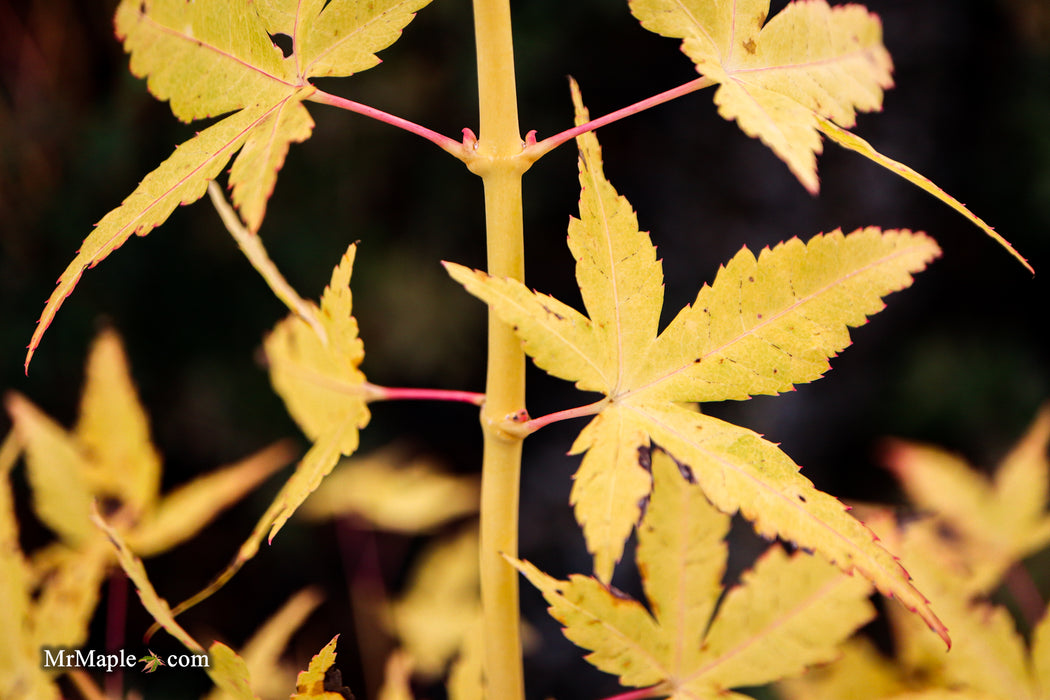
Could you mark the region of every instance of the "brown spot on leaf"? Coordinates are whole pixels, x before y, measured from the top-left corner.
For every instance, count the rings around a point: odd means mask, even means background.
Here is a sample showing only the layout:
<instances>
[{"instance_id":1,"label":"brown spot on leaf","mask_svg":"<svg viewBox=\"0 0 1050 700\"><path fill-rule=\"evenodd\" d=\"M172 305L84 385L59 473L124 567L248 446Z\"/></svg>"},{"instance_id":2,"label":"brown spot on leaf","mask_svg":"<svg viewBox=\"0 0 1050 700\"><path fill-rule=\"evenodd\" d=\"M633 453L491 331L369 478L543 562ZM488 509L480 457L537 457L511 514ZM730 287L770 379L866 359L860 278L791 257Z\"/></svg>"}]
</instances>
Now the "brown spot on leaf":
<instances>
[{"instance_id":1,"label":"brown spot on leaf","mask_svg":"<svg viewBox=\"0 0 1050 700\"><path fill-rule=\"evenodd\" d=\"M638 462L641 467L647 471L651 472L652 463L651 456L651 447L642 445L637 448L638 456Z\"/></svg>"},{"instance_id":2,"label":"brown spot on leaf","mask_svg":"<svg viewBox=\"0 0 1050 700\"><path fill-rule=\"evenodd\" d=\"M116 514L120 510L123 505L122 501L118 496L110 494L101 495L97 500L99 513L107 520Z\"/></svg>"},{"instance_id":3,"label":"brown spot on leaf","mask_svg":"<svg viewBox=\"0 0 1050 700\"><path fill-rule=\"evenodd\" d=\"M753 39L749 38L743 45L744 49L750 54L755 54L756 50L756 45Z\"/></svg>"},{"instance_id":4,"label":"brown spot on leaf","mask_svg":"<svg viewBox=\"0 0 1050 700\"><path fill-rule=\"evenodd\" d=\"M346 700L355 700L354 696L350 689L344 686L341 677L341 671L333 665L325 673L323 684L323 691L328 692L337 693Z\"/></svg>"},{"instance_id":5,"label":"brown spot on leaf","mask_svg":"<svg viewBox=\"0 0 1050 700\"><path fill-rule=\"evenodd\" d=\"M689 464L679 460L669 453L665 452L675 463L680 473L685 481L691 484L695 484L697 483L694 472Z\"/></svg>"},{"instance_id":6,"label":"brown spot on leaf","mask_svg":"<svg viewBox=\"0 0 1050 700\"><path fill-rule=\"evenodd\" d=\"M559 320L565 320L564 316L558 313L553 311L552 309L545 305L541 305L542 307L548 314L553 316Z\"/></svg>"}]
</instances>

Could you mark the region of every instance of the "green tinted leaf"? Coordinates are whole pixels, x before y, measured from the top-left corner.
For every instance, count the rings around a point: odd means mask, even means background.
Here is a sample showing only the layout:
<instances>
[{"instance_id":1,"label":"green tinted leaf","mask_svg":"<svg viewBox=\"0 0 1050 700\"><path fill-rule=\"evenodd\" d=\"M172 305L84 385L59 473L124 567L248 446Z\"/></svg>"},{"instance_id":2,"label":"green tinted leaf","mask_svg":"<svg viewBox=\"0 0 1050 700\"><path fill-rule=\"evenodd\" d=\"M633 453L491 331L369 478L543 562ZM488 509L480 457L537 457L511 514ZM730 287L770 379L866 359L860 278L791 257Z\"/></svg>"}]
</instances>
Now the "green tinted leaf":
<instances>
[{"instance_id":1,"label":"green tinted leaf","mask_svg":"<svg viewBox=\"0 0 1050 700\"><path fill-rule=\"evenodd\" d=\"M224 692L226 696L235 700L257 700L258 696L252 692L250 673L245 661L230 648L217 641L212 643L208 652L210 660L210 664L207 670L209 676L218 688Z\"/></svg>"}]
</instances>

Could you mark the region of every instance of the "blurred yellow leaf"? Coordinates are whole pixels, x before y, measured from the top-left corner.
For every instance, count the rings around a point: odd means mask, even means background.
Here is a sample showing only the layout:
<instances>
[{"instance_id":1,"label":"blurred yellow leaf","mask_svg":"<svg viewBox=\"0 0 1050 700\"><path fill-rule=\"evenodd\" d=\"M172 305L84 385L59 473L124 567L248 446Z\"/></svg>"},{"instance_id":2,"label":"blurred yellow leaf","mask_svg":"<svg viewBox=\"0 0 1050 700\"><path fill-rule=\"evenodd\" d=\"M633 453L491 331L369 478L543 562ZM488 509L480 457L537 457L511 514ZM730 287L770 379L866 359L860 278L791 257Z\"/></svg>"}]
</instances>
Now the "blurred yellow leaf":
<instances>
[{"instance_id":1,"label":"blurred yellow leaf","mask_svg":"<svg viewBox=\"0 0 1050 700\"><path fill-rule=\"evenodd\" d=\"M964 539L966 563L972 572L966 582L971 591L987 593L996 585L1009 567L1050 543L1050 458L1047 453L1050 436L1050 404L1039 412L1025 436L1002 462L992 478L987 477L960 457L938 447L900 441L889 441L885 459L911 500L918 508L934 513Z\"/></svg>"},{"instance_id":2,"label":"blurred yellow leaf","mask_svg":"<svg viewBox=\"0 0 1050 700\"><path fill-rule=\"evenodd\" d=\"M305 517L315 520L352 515L379 529L411 533L426 532L450 520L476 512L479 505L479 486L476 476L456 476L442 472L434 462L424 457L411 456L399 448L385 448L364 456L343 460L304 504L302 512Z\"/></svg>"},{"instance_id":3,"label":"blurred yellow leaf","mask_svg":"<svg viewBox=\"0 0 1050 700\"><path fill-rule=\"evenodd\" d=\"M57 700L61 693L53 681L53 674L41 669L39 649L35 646L34 631L34 618L37 608L32 598L34 577L28 562L22 552L19 540L19 529L10 486L9 475L19 456L18 442L12 432L7 435L0 447L0 697L16 700Z\"/></svg>"},{"instance_id":4,"label":"blurred yellow leaf","mask_svg":"<svg viewBox=\"0 0 1050 700\"><path fill-rule=\"evenodd\" d=\"M263 698L286 698L290 687L296 676L296 670L289 664L281 662L281 656L287 647L289 639L321 602L322 596L316 588L306 588L296 593L272 616L262 625L242 647L239 656L243 661L253 689ZM207 700L231 700L235 697L218 686L207 696Z\"/></svg>"},{"instance_id":5,"label":"blurred yellow leaf","mask_svg":"<svg viewBox=\"0 0 1050 700\"><path fill-rule=\"evenodd\" d=\"M60 698L60 690L53 682L62 671L41 668L41 648L75 648L84 644L88 637L88 626L97 603L99 590L112 558L102 539L85 540L81 548L74 550L59 542L40 551L28 560L22 552L8 476L18 456L16 442L11 433L0 447L0 697L12 700L48 700Z\"/></svg>"},{"instance_id":6,"label":"blurred yellow leaf","mask_svg":"<svg viewBox=\"0 0 1050 700\"><path fill-rule=\"evenodd\" d=\"M425 550L411 573L406 592L393 603L390 616L395 634L413 660L416 672L435 678L443 673L449 661L460 648L467 633L480 614L480 577L478 565L478 533L474 527L463 531L456 538L438 540Z\"/></svg>"},{"instance_id":7,"label":"blurred yellow leaf","mask_svg":"<svg viewBox=\"0 0 1050 700\"><path fill-rule=\"evenodd\" d=\"M147 421L136 395L116 332L105 331L92 346L80 420L75 433L68 433L25 398L12 392L5 401L24 451L35 510L42 521L59 534L64 545L42 549L41 565L51 569L33 616L48 637L33 642L37 651L41 644L75 646L85 638L87 626L97 601L98 589L114 557L100 532L91 525L94 503L105 509L113 532L137 545L145 556L162 552L193 536L219 513L292 458L289 444L276 445L230 467L205 476L176 490L169 498L159 498L159 459L149 439ZM114 409L107 422L106 407L112 402ZM121 433L126 420L129 435ZM112 437L113 447L103 446Z\"/></svg>"},{"instance_id":8,"label":"blurred yellow leaf","mask_svg":"<svg viewBox=\"0 0 1050 700\"><path fill-rule=\"evenodd\" d=\"M396 649L388 658L385 667L384 680L378 696L378 700L413 700L410 682L412 670L412 662L409 654Z\"/></svg>"},{"instance_id":9,"label":"blurred yellow leaf","mask_svg":"<svg viewBox=\"0 0 1050 700\"><path fill-rule=\"evenodd\" d=\"M451 668L447 684L449 700L484 700L484 681L483 677L484 649L483 619L479 616L466 634L460 647L459 653Z\"/></svg>"},{"instance_id":10,"label":"blurred yellow leaf","mask_svg":"<svg viewBox=\"0 0 1050 700\"><path fill-rule=\"evenodd\" d=\"M37 594L32 614L33 648L38 654L41 647L75 647L83 644L88 638L88 626L98 601L99 590L112 563L113 557L104 539L96 538L86 545L76 550L60 545L52 553L48 561L35 572L42 584Z\"/></svg>"},{"instance_id":11,"label":"blurred yellow leaf","mask_svg":"<svg viewBox=\"0 0 1050 700\"><path fill-rule=\"evenodd\" d=\"M220 512L235 503L278 469L291 461L294 454L290 441L281 441L261 450L231 465L218 468L176 488L163 497L126 535L129 546L141 556L151 556L189 539L198 532Z\"/></svg>"},{"instance_id":12,"label":"blurred yellow leaf","mask_svg":"<svg viewBox=\"0 0 1050 700\"><path fill-rule=\"evenodd\" d=\"M162 552L192 537L221 512L293 458L289 443L278 443L234 465L206 475L180 487L166 497L160 498L160 458L150 440L147 416L137 395L118 333L108 329L101 332L92 345L87 363L87 375L75 431L67 432L18 393L9 393L5 403L26 456L27 474L37 515L71 547L83 547L100 535L91 524L91 504L97 501L112 524L139 554L146 556Z\"/></svg>"},{"instance_id":13,"label":"blurred yellow leaf","mask_svg":"<svg viewBox=\"0 0 1050 700\"><path fill-rule=\"evenodd\" d=\"M25 453L27 476L32 492L32 501L37 517L73 547L96 536L90 523L90 509L95 496L88 477L90 468L88 457L73 437L20 394L12 392L6 396L6 407Z\"/></svg>"},{"instance_id":14,"label":"blurred yellow leaf","mask_svg":"<svg viewBox=\"0 0 1050 700\"><path fill-rule=\"evenodd\" d=\"M783 680L777 683L777 693L784 700L879 700L896 696L907 688L899 670L889 659L885 658L866 637L854 637L842 645L840 658L826 666L813 668L797 678Z\"/></svg>"},{"instance_id":15,"label":"blurred yellow leaf","mask_svg":"<svg viewBox=\"0 0 1050 700\"><path fill-rule=\"evenodd\" d=\"M908 691L892 698L942 698L1016 700L1046 700L1050 687L1045 682L1050 649L1047 645L1050 611L1044 610L1028 645L1017 631L1013 619L1007 610L974 597L974 590L967 580L971 575L966 550L959 550L956 538L945 535L942 523L932 516L900 525L888 511L882 511L869 519L873 528L900 557L919 585L928 593L937 613L952 632L953 645L947 654L925 632L913 617L894 609L888 610L893 629L896 654L894 660L897 683ZM888 661L874 652L847 660L848 668L837 669L834 663L824 675L809 679L801 686L820 694L805 697L826 698L830 688L842 687L844 674L878 674L887 682L885 670ZM947 695L947 687L958 695Z\"/></svg>"},{"instance_id":16,"label":"blurred yellow leaf","mask_svg":"<svg viewBox=\"0 0 1050 700\"><path fill-rule=\"evenodd\" d=\"M136 519L155 504L159 493L161 473L161 459L151 441L148 417L141 404L130 374L130 367L120 338L116 332L107 328L94 339L88 358L78 420L73 434L90 459L89 477L93 483L93 492L99 494L110 488L125 509L130 510L129 517Z\"/></svg>"}]
</instances>

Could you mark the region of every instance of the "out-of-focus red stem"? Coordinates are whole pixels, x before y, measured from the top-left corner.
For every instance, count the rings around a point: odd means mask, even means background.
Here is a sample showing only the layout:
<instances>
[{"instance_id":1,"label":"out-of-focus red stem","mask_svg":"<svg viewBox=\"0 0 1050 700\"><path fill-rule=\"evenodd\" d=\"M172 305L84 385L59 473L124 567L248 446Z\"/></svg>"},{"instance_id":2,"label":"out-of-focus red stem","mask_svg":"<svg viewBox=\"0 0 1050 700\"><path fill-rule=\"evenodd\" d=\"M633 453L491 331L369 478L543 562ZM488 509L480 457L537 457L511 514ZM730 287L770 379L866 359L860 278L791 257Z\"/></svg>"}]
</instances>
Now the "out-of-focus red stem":
<instances>
[{"instance_id":1,"label":"out-of-focus red stem","mask_svg":"<svg viewBox=\"0 0 1050 700\"><path fill-rule=\"evenodd\" d=\"M641 700L652 697L660 691L661 686L657 685L626 692L605 698L604 700Z\"/></svg>"},{"instance_id":2,"label":"out-of-focus red stem","mask_svg":"<svg viewBox=\"0 0 1050 700\"><path fill-rule=\"evenodd\" d=\"M425 400L459 402L467 403L478 406L484 403L485 395L481 393L452 390L417 388L384 387L371 384L366 384L366 390L371 401L382 400Z\"/></svg>"}]
</instances>

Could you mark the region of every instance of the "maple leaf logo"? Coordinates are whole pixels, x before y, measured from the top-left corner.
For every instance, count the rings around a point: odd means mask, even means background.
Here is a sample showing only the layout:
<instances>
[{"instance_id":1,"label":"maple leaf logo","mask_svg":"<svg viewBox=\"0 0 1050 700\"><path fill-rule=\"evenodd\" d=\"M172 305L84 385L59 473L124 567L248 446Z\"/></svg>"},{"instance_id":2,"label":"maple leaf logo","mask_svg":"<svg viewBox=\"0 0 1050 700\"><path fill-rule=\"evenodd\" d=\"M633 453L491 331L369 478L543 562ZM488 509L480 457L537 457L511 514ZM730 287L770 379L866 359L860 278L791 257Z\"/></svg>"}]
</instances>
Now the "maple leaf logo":
<instances>
[{"instance_id":1,"label":"maple leaf logo","mask_svg":"<svg viewBox=\"0 0 1050 700\"><path fill-rule=\"evenodd\" d=\"M160 667L165 666L164 662L150 649L148 655L139 659L144 665L143 672L148 673L152 673Z\"/></svg>"}]
</instances>

